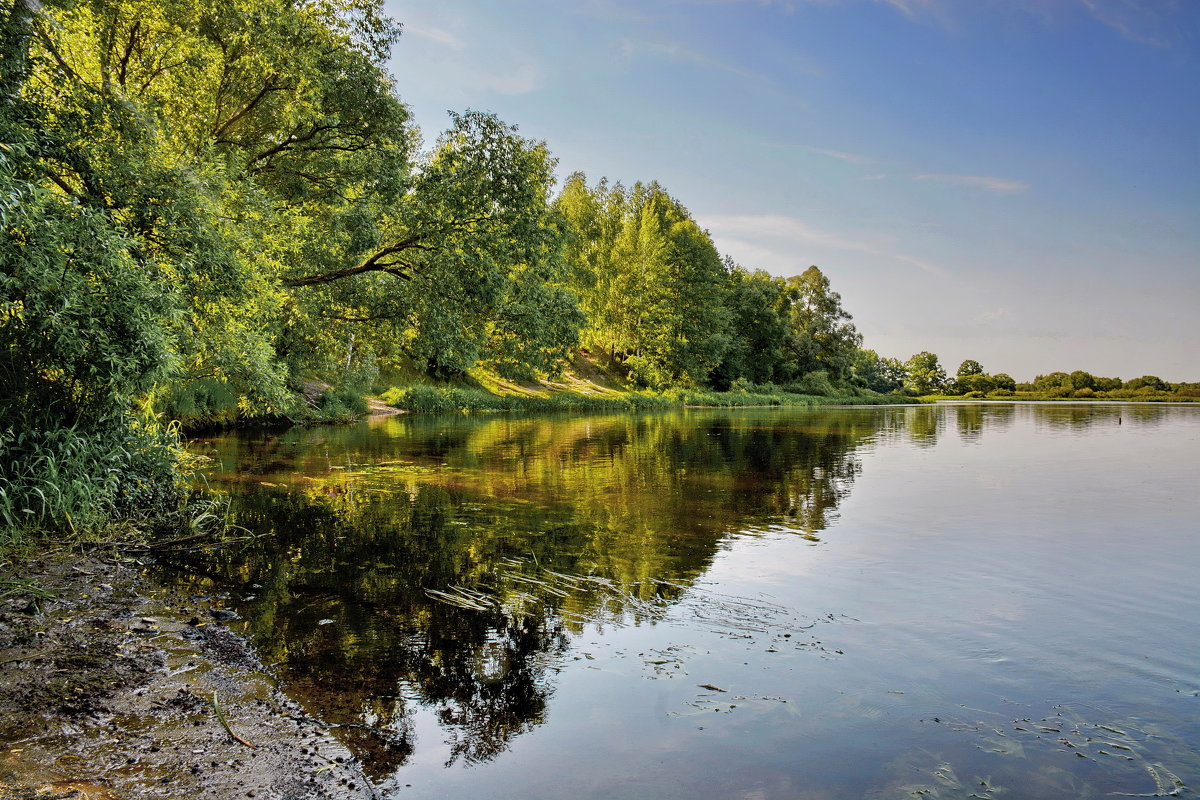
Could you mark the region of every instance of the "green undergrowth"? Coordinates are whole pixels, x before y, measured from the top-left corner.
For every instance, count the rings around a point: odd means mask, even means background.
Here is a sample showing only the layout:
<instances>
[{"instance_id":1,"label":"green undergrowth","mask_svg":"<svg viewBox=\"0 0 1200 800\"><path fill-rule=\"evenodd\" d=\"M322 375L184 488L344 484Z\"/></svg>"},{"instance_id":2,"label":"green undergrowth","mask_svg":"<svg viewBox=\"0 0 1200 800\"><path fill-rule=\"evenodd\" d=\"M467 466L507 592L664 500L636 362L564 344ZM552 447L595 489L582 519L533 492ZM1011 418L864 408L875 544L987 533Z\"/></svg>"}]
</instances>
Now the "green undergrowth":
<instances>
[{"instance_id":1,"label":"green undergrowth","mask_svg":"<svg viewBox=\"0 0 1200 800\"><path fill-rule=\"evenodd\" d=\"M192 487L204 458L190 454L182 445L179 426L149 415L127 414L64 427L46 424L17 431L0 429L0 561L28 551L39 552L49 547L114 546L155 549L182 541L208 540L229 534L227 498Z\"/></svg>"},{"instance_id":2,"label":"green undergrowth","mask_svg":"<svg viewBox=\"0 0 1200 800\"><path fill-rule=\"evenodd\" d=\"M382 393L381 398L387 404L415 413L491 412L618 411L662 409L686 407L748 407L785 406L808 407L822 405L867 404L890 404L912 402L907 398L866 393L828 396L805 395L780 391L769 393L739 391L723 392L683 389L671 389L661 393L633 391L592 394L557 392L541 395L519 394L495 394L482 389L420 385L404 388L394 387Z\"/></svg>"},{"instance_id":3,"label":"green undergrowth","mask_svg":"<svg viewBox=\"0 0 1200 800\"><path fill-rule=\"evenodd\" d=\"M414 386L405 388L392 388L380 395L383 401L398 408L420 413L470 412L488 412L617 411L670 408L679 404L658 394L635 392L592 395L563 392L540 395L511 394L499 395L480 389L455 387Z\"/></svg>"},{"instance_id":4,"label":"green undergrowth","mask_svg":"<svg viewBox=\"0 0 1200 800\"><path fill-rule=\"evenodd\" d=\"M183 477L191 468L179 442L177 428L131 417L108 419L95 424L0 431L0 550L16 547L43 536L64 536L71 541L98 540L118 529L124 535L137 531L149 535L167 528L175 530L200 522L205 513L189 505Z\"/></svg>"}]
</instances>

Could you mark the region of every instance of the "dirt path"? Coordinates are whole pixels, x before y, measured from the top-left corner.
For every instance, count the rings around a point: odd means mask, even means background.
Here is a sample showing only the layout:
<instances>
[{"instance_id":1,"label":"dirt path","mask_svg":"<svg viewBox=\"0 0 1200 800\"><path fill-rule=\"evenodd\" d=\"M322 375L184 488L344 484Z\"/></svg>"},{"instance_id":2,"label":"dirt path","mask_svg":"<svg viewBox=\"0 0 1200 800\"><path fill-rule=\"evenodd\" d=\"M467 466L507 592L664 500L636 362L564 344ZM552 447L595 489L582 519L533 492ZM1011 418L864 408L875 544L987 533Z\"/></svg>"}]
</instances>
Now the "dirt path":
<instances>
[{"instance_id":1,"label":"dirt path","mask_svg":"<svg viewBox=\"0 0 1200 800\"><path fill-rule=\"evenodd\" d=\"M310 798L370 798L375 796L350 754L325 727L275 688L246 642L221 624L222 611L212 599L182 597L155 587L141 576L137 564L119 559L62 554L30 561L0 580L0 800L31 798L113 800L168 798L300 800Z\"/></svg>"}]
</instances>

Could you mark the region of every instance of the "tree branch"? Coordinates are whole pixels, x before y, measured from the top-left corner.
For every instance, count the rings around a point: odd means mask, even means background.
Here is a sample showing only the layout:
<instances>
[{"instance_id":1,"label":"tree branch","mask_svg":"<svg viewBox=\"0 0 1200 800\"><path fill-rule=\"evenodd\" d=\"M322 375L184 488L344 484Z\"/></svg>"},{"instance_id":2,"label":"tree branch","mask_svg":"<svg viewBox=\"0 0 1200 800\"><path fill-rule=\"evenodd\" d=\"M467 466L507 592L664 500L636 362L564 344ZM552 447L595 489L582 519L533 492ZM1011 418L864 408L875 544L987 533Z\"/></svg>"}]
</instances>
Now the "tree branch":
<instances>
[{"instance_id":1,"label":"tree branch","mask_svg":"<svg viewBox=\"0 0 1200 800\"><path fill-rule=\"evenodd\" d=\"M267 78L262 88L256 96L249 101L235 114L213 132L213 138L218 139L222 138L228 129L251 112L271 91L287 90L293 87L281 86L274 84L278 77L278 73L271 73Z\"/></svg>"},{"instance_id":2,"label":"tree branch","mask_svg":"<svg viewBox=\"0 0 1200 800\"><path fill-rule=\"evenodd\" d=\"M305 277L285 279L282 282L285 287L294 288L327 284L353 276L374 272L390 274L405 280L411 280L413 265L398 259L384 260L389 257L408 250L432 251L434 248L421 244L419 237L415 236L379 250L356 266L323 273L316 273Z\"/></svg>"}]
</instances>

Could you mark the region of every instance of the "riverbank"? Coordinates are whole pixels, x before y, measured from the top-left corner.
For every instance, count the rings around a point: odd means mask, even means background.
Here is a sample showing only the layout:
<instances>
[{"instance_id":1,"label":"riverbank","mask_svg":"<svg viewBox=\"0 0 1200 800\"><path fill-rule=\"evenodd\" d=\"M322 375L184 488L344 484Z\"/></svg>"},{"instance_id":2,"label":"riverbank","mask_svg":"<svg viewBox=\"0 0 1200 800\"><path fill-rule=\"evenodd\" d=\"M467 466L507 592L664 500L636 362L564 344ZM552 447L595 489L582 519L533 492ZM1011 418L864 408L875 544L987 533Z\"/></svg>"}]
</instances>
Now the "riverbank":
<instances>
[{"instance_id":1,"label":"riverbank","mask_svg":"<svg viewBox=\"0 0 1200 800\"><path fill-rule=\"evenodd\" d=\"M113 552L90 556L61 552L29 559L0 580L0 800L91 798L95 800L140 800L185 798L371 798L373 794L351 755L327 727L279 691L247 642L221 624L229 616L220 597L183 596L155 584L142 575L141 563Z\"/></svg>"}]
</instances>

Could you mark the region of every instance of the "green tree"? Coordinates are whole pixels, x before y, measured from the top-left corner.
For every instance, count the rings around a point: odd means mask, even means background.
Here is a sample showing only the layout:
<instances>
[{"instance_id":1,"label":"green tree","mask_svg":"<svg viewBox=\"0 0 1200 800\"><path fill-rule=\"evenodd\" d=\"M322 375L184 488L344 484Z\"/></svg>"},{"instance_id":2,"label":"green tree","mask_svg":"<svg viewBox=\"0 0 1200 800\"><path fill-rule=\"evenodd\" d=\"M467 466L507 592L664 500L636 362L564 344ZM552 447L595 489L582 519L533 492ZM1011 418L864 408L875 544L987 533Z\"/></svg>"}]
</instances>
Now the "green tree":
<instances>
[{"instance_id":1,"label":"green tree","mask_svg":"<svg viewBox=\"0 0 1200 800\"><path fill-rule=\"evenodd\" d=\"M947 377L935 354L927 351L922 351L909 359L905 364L906 375L905 388L919 395L932 394L941 391L946 387Z\"/></svg>"},{"instance_id":2,"label":"green tree","mask_svg":"<svg viewBox=\"0 0 1200 800\"><path fill-rule=\"evenodd\" d=\"M992 376L997 389L1002 389L1008 391L1015 391L1017 387L1016 382L1011 376L1005 373L998 373Z\"/></svg>"},{"instance_id":3,"label":"green tree","mask_svg":"<svg viewBox=\"0 0 1200 800\"><path fill-rule=\"evenodd\" d=\"M875 392L886 393L902 389L906 375L904 364L897 359L881 357L874 350L859 349L856 354L853 366L854 382Z\"/></svg>"},{"instance_id":4,"label":"green tree","mask_svg":"<svg viewBox=\"0 0 1200 800\"><path fill-rule=\"evenodd\" d=\"M605 180L590 190L583 175L571 175L554 205L569 225L567 252L569 284L579 295L587 320L582 336L585 346L604 353L639 385L661 387L675 383L705 383L729 346L729 315L724 302L729 276L708 234L696 224L685 207L656 184L637 184L627 193L620 185L610 188Z\"/></svg>"},{"instance_id":5,"label":"green tree","mask_svg":"<svg viewBox=\"0 0 1200 800\"><path fill-rule=\"evenodd\" d=\"M730 345L712 378L715 389L725 390L738 378L758 384L777 383L784 381L789 331L787 321L780 311L787 303L783 282L762 271L749 272L726 260L726 269L729 275L729 289L726 302L731 316L731 336Z\"/></svg>"},{"instance_id":6,"label":"green tree","mask_svg":"<svg viewBox=\"0 0 1200 800\"><path fill-rule=\"evenodd\" d=\"M956 373L956 377L960 378L971 375L979 375L984 374L983 368L977 360L967 359L960 364Z\"/></svg>"},{"instance_id":7,"label":"green tree","mask_svg":"<svg viewBox=\"0 0 1200 800\"><path fill-rule=\"evenodd\" d=\"M106 441L128 441L137 408L171 409L217 398L241 413L288 413L295 401L288 385L323 371L367 373L377 355L410 357L443 375L464 370L482 358L548 369L575 346L581 317L566 282L562 220L548 207L555 163L543 143L525 139L492 115L470 112L452 117L451 126L424 156L384 64L400 27L383 16L379 0L238 0L220 4L141 0L54 0L43 6L19 1L0 5L5 27L0 115L1 334L3 432L98 429L101 421L124 420Z\"/></svg>"},{"instance_id":8,"label":"green tree","mask_svg":"<svg viewBox=\"0 0 1200 800\"><path fill-rule=\"evenodd\" d=\"M1048 393L1063 389L1070 390L1070 377L1068 373L1058 371L1043 375L1037 375L1032 383L1032 390L1043 393Z\"/></svg>"},{"instance_id":9,"label":"green tree","mask_svg":"<svg viewBox=\"0 0 1200 800\"><path fill-rule=\"evenodd\" d=\"M840 294L831 290L830 281L818 267L810 266L803 274L786 279L785 285L788 296L788 321L790 329L789 353L794 375L801 376L810 372L823 371L836 383L843 383L850 378L856 352L861 342L861 338L851 321L853 317L842 308Z\"/></svg>"},{"instance_id":10,"label":"green tree","mask_svg":"<svg viewBox=\"0 0 1200 800\"><path fill-rule=\"evenodd\" d=\"M1150 375L1147 375L1126 381L1123 388L1135 391L1141 390L1156 391L1166 391L1170 388L1163 380L1156 376Z\"/></svg>"}]
</instances>

